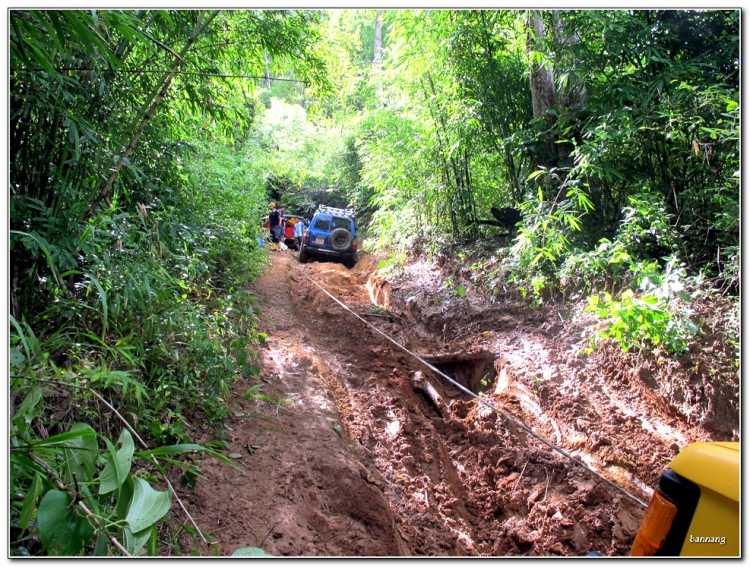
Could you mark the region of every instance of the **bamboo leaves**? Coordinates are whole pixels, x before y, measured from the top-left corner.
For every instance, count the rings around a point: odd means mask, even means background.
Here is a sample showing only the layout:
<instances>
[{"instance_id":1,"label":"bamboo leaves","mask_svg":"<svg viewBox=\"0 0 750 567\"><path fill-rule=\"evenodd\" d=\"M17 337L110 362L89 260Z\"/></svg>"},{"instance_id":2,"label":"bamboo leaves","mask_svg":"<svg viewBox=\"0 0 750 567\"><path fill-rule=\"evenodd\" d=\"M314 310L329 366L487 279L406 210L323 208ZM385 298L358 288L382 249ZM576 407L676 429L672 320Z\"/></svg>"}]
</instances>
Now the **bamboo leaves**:
<instances>
[{"instance_id":1,"label":"bamboo leaves","mask_svg":"<svg viewBox=\"0 0 750 567\"><path fill-rule=\"evenodd\" d=\"M102 340L104 340L106 336L107 329L108 323L108 309L107 296L101 284L96 277L91 274L87 275L96 288L99 293L100 299L102 303Z\"/></svg>"},{"instance_id":2,"label":"bamboo leaves","mask_svg":"<svg viewBox=\"0 0 750 567\"><path fill-rule=\"evenodd\" d=\"M69 10L12 10L10 14L10 164L12 287L10 358L11 380L11 509L13 545L27 545L33 554L139 554L147 541L150 554L158 550L154 526L168 512L172 494L153 489L137 469L139 461L162 472L157 458L198 478L199 466L182 462L176 454L206 450L189 442L190 429L181 429L182 412L202 411L210 422L221 421L226 412L219 400L238 376L232 358L239 353L250 370L254 345L263 338L254 328L257 315L243 289L261 269L261 253L249 247L257 231L247 212L259 207L263 186L259 173L247 183L245 155L234 147L223 148L228 171L217 172L215 158L205 160L210 187L197 184L193 166L207 132L234 141L248 136L258 102L234 95L244 80L228 76L265 68L265 52L273 54L275 70L285 71L298 60L301 79L324 85L325 69L317 52L318 11ZM116 444L100 433L115 425L103 405L131 416L141 431L152 432L152 448L136 453L133 433L123 429ZM36 526L40 526L44 549L27 544ZM68 430L60 421L65 407L65 423L81 421ZM240 336L247 342L231 346Z\"/></svg>"},{"instance_id":3,"label":"bamboo leaves","mask_svg":"<svg viewBox=\"0 0 750 567\"><path fill-rule=\"evenodd\" d=\"M42 493L43 487L43 483L42 478L39 473L35 473L33 479L31 486L26 495L26 497L19 519L19 529L24 530L28 529L29 522L36 507L36 502L38 498Z\"/></svg>"}]
</instances>

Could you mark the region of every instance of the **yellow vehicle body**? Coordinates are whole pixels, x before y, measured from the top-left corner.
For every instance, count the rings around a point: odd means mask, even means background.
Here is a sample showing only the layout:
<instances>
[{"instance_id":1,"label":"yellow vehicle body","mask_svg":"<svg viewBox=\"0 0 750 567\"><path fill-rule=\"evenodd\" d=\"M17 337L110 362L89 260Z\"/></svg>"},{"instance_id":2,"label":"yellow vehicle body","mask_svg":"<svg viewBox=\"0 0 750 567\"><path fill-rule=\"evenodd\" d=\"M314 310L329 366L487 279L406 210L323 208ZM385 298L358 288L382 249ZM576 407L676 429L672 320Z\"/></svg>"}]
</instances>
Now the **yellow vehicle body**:
<instances>
[{"instance_id":1,"label":"yellow vehicle body","mask_svg":"<svg viewBox=\"0 0 750 567\"><path fill-rule=\"evenodd\" d=\"M690 556L739 556L740 532L740 517L739 513L740 491L739 443L714 442L716 443L696 443L689 446L674 458L670 468L682 476L696 483L701 489L701 495L680 554Z\"/></svg>"},{"instance_id":2,"label":"yellow vehicle body","mask_svg":"<svg viewBox=\"0 0 750 567\"><path fill-rule=\"evenodd\" d=\"M631 555L730 556L738 557L740 553L740 457L739 443L729 442L693 443L677 455L663 475L652 499L631 551Z\"/></svg>"}]
</instances>

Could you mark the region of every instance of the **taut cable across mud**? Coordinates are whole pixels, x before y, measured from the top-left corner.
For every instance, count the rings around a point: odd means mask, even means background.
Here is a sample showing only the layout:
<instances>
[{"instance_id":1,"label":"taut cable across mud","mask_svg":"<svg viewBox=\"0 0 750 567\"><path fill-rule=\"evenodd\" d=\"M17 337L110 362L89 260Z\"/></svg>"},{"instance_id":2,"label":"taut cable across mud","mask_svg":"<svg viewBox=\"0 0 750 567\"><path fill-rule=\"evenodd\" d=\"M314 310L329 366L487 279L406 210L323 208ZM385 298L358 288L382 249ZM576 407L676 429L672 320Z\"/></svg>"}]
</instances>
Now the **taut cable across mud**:
<instances>
[{"instance_id":1,"label":"taut cable across mud","mask_svg":"<svg viewBox=\"0 0 750 567\"><path fill-rule=\"evenodd\" d=\"M582 468L592 475L639 504L645 508L647 504L621 487L601 475L563 450L563 449L539 435L527 426L511 417L495 405L484 399L462 385L402 345L360 316L296 266L296 270L352 315L402 350L448 381L452 384L501 416L510 423L524 431L556 452Z\"/></svg>"}]
</instances>

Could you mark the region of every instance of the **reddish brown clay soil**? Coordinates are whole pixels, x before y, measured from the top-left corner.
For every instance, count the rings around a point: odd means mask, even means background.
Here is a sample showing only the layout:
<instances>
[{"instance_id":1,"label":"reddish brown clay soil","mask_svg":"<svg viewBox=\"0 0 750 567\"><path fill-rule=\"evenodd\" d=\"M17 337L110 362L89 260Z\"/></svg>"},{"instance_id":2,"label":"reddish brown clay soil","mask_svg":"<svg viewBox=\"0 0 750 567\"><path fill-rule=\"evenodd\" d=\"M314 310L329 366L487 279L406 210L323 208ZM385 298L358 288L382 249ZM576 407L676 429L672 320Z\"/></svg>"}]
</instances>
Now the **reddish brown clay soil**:
<instances>
[{"instance_id":1,"label":"reddish brown clay soil","mask_svg":"<svg viewBox=\"0 0 750 567\"><path fill-rule=\"evenodd\" d=\"M196 487L179 491L199 526L217 539L221 555L230 555L240 547L259 547L276 556L369 556L584 555L593 550L606 555L627 555L645 509L515 427L434 373L341 308L304 276L309 276L374 325L469 388L644 501L665 467L679 450L693 441L737 438L738 406L734 385L716 385L713 406L685 396L693 387L689 373L673 372L670 391L668 365L626 357L614 350L599 350L584 359L579 356L582 329L559 314L541 314L510 301L490 303L470 292L464 299L447 293L440 270L416 261L396 283L390 283L377 273L378 258L366 255L351 271L336 263L300 264L291 252L272 252L273 265L254 286L269 339L259 355L261 378L240 381L228 401L231 450L244 474L213 458L205 459ZM445 402L440 408L414 384L419 370ZM261 383L261 392L284 403L243 399L244 392Z\"/></svg>"}]
</instances>

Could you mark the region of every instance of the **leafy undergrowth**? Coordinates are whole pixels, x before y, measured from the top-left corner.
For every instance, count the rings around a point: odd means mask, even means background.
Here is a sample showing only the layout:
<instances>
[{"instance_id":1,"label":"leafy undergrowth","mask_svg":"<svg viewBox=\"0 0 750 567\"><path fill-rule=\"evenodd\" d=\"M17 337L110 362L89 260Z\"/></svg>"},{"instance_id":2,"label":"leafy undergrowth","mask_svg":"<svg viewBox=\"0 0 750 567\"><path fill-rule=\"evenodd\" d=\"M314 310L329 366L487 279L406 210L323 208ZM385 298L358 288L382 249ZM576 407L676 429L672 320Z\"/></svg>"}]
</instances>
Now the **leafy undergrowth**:
<instances>
[{"instance_id":1,"label":"leafy undergrowth","mask_svg":"<svg viewBox=\"0 0 750 567\"><path fill-rule=\"evenodd\" d=\"M221 444L202 446L190 442L192 422L219 428L227 412L221 400L238 377L259 372L253 357L266 336L255 329L259 314L246 284L259 274L265 258L242 229L223 229L219 223L177 223L174 210L149 215L102 217L89 225L82 250L83 268L60 273L60 251L35 233L18 233L17 247L40 247L54 278L42 278L21 297L27 315L18 320L11 315L10 382L10 553L14 555L153 555L165 547L177 553L176 534L186 532L198 542L212 541L178 513L170 512L176 496L167 477L170 469L180 470L180 485L192 485L200 474L200 455L211 454L232 464L216 450ZM181 227L177 238L158 237L163 225Z\"/></svg>"},{"instance_id":2,"label":"leafy undergrowth","mask_svg":"<svg viewBox=\"0 0 750 567\"><path fill-rule=\"evenodd\" d=\"M656 259L639 257L637 247L643 235L640 227L636 226L637 237L630 234L631 226L626 223L613 241L602 239L598 247L588 253L571 249L554 264L546 267L531 259L533 251L518 251L527 236L491 236L462 242L452 239L412 240L412 255L424 254L445 273L448 291L462 297L471 289L493 301L515 296L516 300L541 312L566 310L571 318L591 313L585 320L592 326L588 334L591 342L588 354L604 339L617 344L625 351L662 351L675 356L686 353L698 343L702 334L719 332L734 349L735 361L739 362L739 298L730 292L736 284L735 272L729 270L720 278L710 278L702 271L690 271L675 254ZM408 256L405 252L392 252L381 264L389 278L398 278L403 275Z\"/></svg>"},{"instance_id":3,"label":"leafy undergrowth","mask_svg":"<svg viewBox=\"0 0 750 567\"><path fill-rule=\"evenodd\" d=\"M579 355L590 354L603 344L619 347L623 353L633 352L640 357L656 360L711 359L698 364L735 374L739 369L739 298L726 292L701 274L689 275L686 267L673 257L662 260L637 260L622 246L603 243L597 254L570 256L591 263L596 258L595 267L561 270L558 274L519 269L519 260L510 247L511 239L507 237L481 239L472 243L444 241L436 244L415 242L413 255L425 254L445 274L446 293L463 297L469 292L483 296L493 301L510 300L556 318L562 314L567 322L582 327L582 338L590 339ZM397 279L403 275L408 256L404 253L391 253L381 266L390 279ZM721 348L707 347L721 343Z\"/></svg>"}]
</instances>

